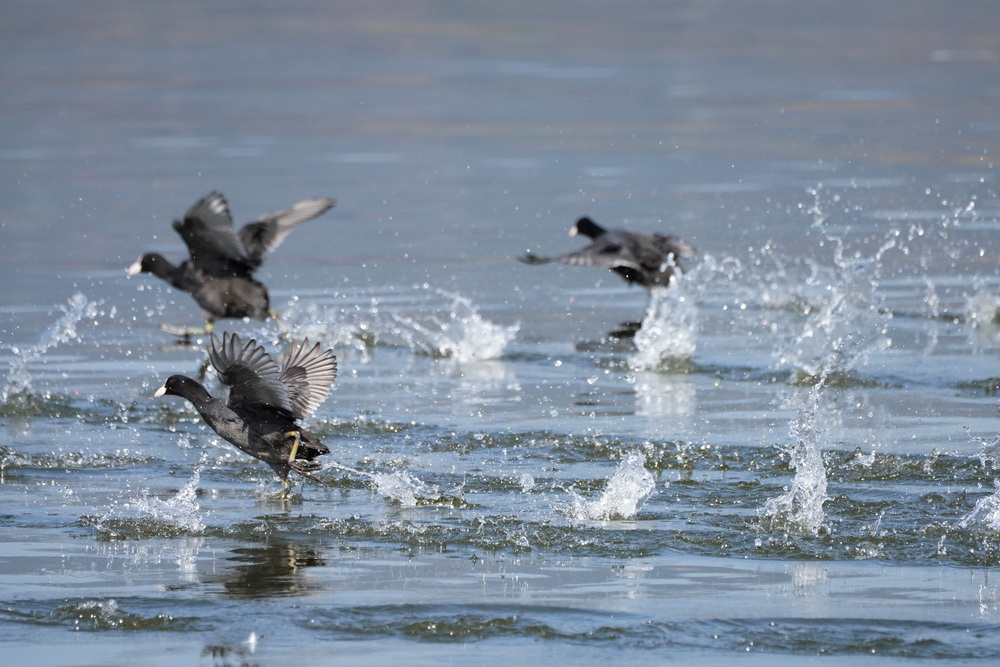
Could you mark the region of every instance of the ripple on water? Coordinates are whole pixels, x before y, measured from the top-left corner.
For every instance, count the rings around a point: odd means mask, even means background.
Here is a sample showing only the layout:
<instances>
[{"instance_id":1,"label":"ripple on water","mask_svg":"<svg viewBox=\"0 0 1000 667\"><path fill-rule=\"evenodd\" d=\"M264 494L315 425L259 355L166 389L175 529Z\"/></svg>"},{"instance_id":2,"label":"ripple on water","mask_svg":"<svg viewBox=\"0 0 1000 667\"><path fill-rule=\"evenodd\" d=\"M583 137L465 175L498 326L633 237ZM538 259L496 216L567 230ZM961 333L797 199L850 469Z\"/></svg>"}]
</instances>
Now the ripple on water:
<instances>
[{"instance_id":1,"label":"ripple on water","mask_svg":"<svg viewBox=\"0 0 1000 667\"><path fill-rule=\"evenodd\" d=\"M523 638L539 641L554 640L592 646L611 645L617 648L665 649L706 648L729 652L761 652L775 654L861 656L936 659L979 659L1000 657L1000 651L981 640L982 633L992 633L992 624L935 623L926 621L808 618L703 618L668 621L638 613L606 612L558 605L474 605L407 604L343 607L333 610L320 610L297 625L330 640L372 639L395 637L427 642L464 643L510 638Z\"/></svg>"},{"instance_id":2,"label":"ripple on water","mask_svg":"<svg viewBox=\"0 0 1000 667\"><path fill-rule=\"evenodd\" d=\"M149 601L143 598L91 599L79 599L68 598L51 601L21 601L0 605L0 616L10 622L32 625L48 626L57 625L74 631L91 632L121 631L130 632L188 632L204 629L198 618L159 613L147 615L129 609L143 609L149 607Z\"/></svg>"}]
</instances>

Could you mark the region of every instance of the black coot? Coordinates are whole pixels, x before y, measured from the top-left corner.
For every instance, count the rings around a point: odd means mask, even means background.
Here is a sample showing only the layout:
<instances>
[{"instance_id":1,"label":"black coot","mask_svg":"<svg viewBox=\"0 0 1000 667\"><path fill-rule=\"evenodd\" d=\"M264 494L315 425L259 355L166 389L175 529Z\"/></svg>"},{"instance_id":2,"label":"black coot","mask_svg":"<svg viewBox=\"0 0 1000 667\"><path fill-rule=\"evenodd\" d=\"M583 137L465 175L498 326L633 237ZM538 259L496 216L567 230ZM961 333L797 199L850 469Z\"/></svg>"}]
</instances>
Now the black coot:
<instances>
[{"instance_id":1,"label":"black coot","mask_svg":"<svg viewBox=\"0 0 1000 667\"><path fill-rule=\"evenodd\" d=\"M151 273L192 296L200 306L206 319L206 330L210 331L215 320L225 318L249 318L263 320L276 314L271 309L266 287L251 276L262 263L265 255L277 247L295 226L319 216L336 204L333 198L316 198L304 200L281 212L266 214L235 232L227 201L221 193L213 192L190 207L182 220L174 220L173 227L188 246L190 258L176 267L160 254L150 253L142 256L128 268L128 275ZM198 330L186 330L167 326L165 330L183 335L202 333Z\"/></svg>"},{"instance_id":2,"label":"black coot","mask_svg":"<svg viewBox=\"0 0 1000 667\"><path fill-rule=\"evenodd\" d=\"M336 358L330 349L322 350L318 342L310 347L308 339L292 346L279 365L254 339L244 344L237 335L224 332L221 340L212 333L209 357L222 383L230 387L228 399L214 398L198 381L182 375L172 375L153 396L176 395L190 401L211 428L242 451L268 464L284 482L286 495L290 487L288 476L292 470L307 477L321 466L313 459L330 451L315 436L299 427L295 421L309 416L328 396L337 374Z\"/></svg>"},{"instance_id":3,"label":"black coot","mask_svg":"<svg viewBox=\"0 0 1000 667\"><path fill-rule=\"evenodd\" d=\"M582 234L592 239L592 244L578 251L554 257L542 257L529 253L518 259L526 264L542 264L555 261L578 266L590 266L607 268L617 273L630 283L635 283L650 289L667 286L672 278L679 259L693 257L697 249L675 236L666 236L656 233L646 235L623 229L607 230L585 216L578 220L568 233L572 236Z\"/></svg>"}]
</instances>

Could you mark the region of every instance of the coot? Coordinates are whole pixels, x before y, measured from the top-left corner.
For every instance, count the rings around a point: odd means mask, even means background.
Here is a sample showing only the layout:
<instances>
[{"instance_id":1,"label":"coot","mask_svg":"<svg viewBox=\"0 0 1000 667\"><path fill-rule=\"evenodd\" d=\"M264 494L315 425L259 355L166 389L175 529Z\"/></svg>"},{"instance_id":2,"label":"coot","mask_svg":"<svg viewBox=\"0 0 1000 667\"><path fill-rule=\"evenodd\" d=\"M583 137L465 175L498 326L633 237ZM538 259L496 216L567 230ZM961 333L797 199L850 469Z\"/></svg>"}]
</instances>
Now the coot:
<instances>
[{"instance_id":1,"label":"coot","mask_svg":"<svg viewBox=\"0 0 1000 667\"><path fill-rule=\"evenodd\" d=\"M287 494L291 485L287 478L291 470L315 480L311 473L321 468L313 459L330 452L315 436L299 427L296 422L309 416L328 396L337 374L336 358L331 349L322 350L319 342L311 346L308 339L293 345L279 364L253 339L244 344L238 335L224 332L221 341L213 332L209 357L222 383L230 387L228 399L214 398L198 381L182 375L172 375L153 396L174 395L190 401L213 430L242 451L268 464L282 480Z\"/></svg>"},{"instance_id":2,"label":"coot","mask_svg":"<svg viewBox=\"0 0 1000 667\"><path fill-rule=\"evenodd\" d=\"M128 275L151 273L192 296L200 306L206 319L205 331L211 331L215 321L224 318L249 318L263 320L269 316L278 317L270 308L267 288L252 277L255 270L262 264L265 254L277 247L295 226L319 216L336 204L333 198L316 198L304 200L281 212L266 214L235 232L227 201L221 193L213 192L191 206L182 220L175 220L172 226L188 247L190 258L176 266L158 253L145 254L128 268ZM184 335L197 334L203 331L164 327L169 332Z\"/></svg>"},{"instance_id":3,"label":"coot","mask_svg":"<svg viewBox=\"0 0 1000 667\"><path fill-rule=\"evenodd\" d=\"M656 233L646 235L623 229L607 230L588 218L584 217L579 219L569 232L570 236L582 234L592 239L592 244L578 251L554 257L540 257L529 252L518 259L526 264L543 264L555 261L571 265L603 267L614 271L627 281L650 289L667 286L672 278L679 258L690 258L697 252L694 247L675 236L666 236Z\"/></svg>"}]
</instances>

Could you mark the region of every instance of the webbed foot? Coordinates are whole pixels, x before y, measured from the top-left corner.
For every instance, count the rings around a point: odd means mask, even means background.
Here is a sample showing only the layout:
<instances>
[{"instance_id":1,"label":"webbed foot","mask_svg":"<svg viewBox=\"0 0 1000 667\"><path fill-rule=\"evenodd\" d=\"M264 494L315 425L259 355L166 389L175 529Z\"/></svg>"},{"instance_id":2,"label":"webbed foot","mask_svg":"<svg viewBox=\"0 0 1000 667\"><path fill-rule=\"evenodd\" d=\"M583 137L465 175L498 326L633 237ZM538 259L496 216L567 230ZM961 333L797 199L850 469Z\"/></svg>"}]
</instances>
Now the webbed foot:
<instances>
[{"instance_id":1,"label":"webbed foot","mask_svg":"<svg viewBox=\"0 0 1000 667\"><path fill-rule=\"evenodd\" d=\"M294 485L292 481L285 477L282 481L282 490L270 496L270 500L281 501L288 501L292 494L292 490Z\"/></svg>"}]
</instances>

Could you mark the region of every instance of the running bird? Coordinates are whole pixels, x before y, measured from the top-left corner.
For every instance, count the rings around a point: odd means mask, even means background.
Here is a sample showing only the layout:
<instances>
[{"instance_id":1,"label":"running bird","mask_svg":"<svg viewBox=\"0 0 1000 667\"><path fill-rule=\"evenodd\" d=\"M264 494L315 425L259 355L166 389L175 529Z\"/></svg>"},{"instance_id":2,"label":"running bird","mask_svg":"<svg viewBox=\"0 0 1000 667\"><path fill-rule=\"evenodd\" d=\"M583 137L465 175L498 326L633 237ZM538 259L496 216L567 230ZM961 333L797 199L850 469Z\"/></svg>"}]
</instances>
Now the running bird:
<instances>
[{"instance_id":1,"label":"running bird","mask_svg":"<svg viewBox=\"0 0 1000 667\"><path fill-rule=\"evenodd\" d=\"M336 358L331 349L323 350L318 342L310 347L308 338L290 348L279 364L253 338L244 345L238 335L224 332L221 341L213 332L209 357L221 382L230 388L227 399L213 398L198 381L182 375L172 375L153 396L176 395L191 402L208 425L220 436L244 452L268 464L282 480L284 487L281 497L288 497L291 487L288 477L291 470L316 481L311 473L321 468L313 459L330 452L328 448L312 434L298 426L296 422L309 416L328 396L337 374Z\"/></svg>"},{"instance_id":2,"label":"running bird","mask_svg":"<svg viewBox=\"0 0 1000 667\"><path fill-rule=\"evenodd\" d=\"M269 296L265 286L253 278L253 273L262 263L265 255L276 248L295 226L318 217L334 206L335 198L316 198L304 200L281 212L266 214L235 232L227 201L221 193L214 192L199 200L188 209L183 220L175 220L172 225L188 247L190 258L175 266L158 253L145 254L128 268L128 275L151 273L192 296L201 308L206 320L205 329L192 329L163 325L163 329L169 333L186 337L211 331L216 320L224 318L248 318L265 320L269 315L280 322L275 312L270 309Z\"/></svg>"},{"instance_id":3,"label":"running bird","mask_svg":"<svg viewBox=\"0 0 1000 667\"><path fill-rule=\"evenodd\" d=\"M624 229L608 230L586 217L579 219L569 231L570 236L582 234L592 239L592 244L578 251L554 257L540 257L529 252L517 259L527 264L543 264L555 261L571 265L602 267L610 269L624 278L627 282L638 284L650 290L657 287L666 287L670 282L677 267L678 258L692 258L696 251L695 247L674 236L665 236L657 233L646 235Z\"/></svg>"}]
</instances>

